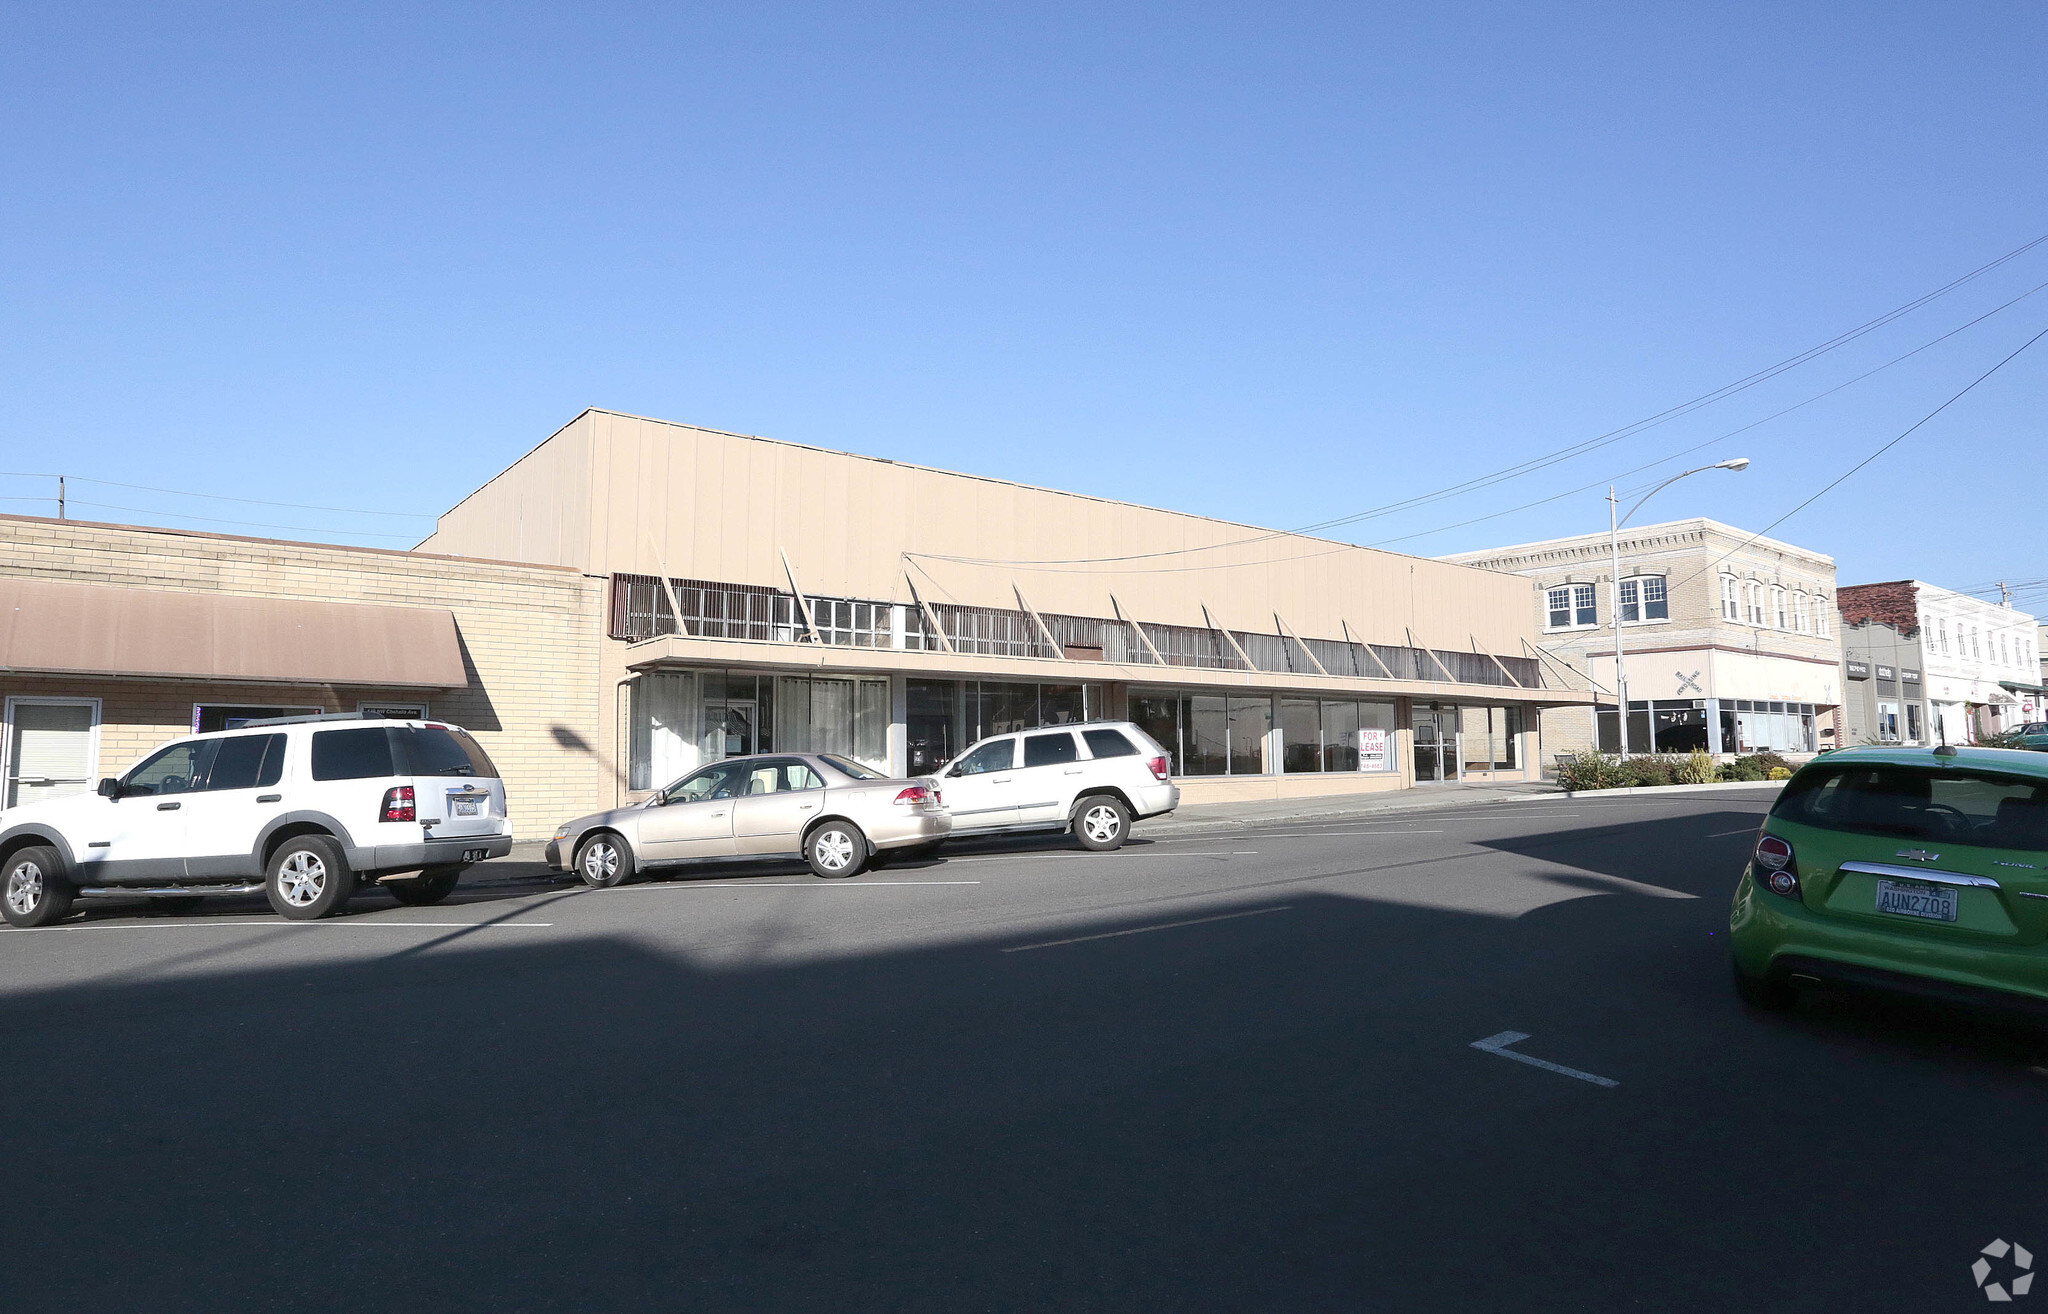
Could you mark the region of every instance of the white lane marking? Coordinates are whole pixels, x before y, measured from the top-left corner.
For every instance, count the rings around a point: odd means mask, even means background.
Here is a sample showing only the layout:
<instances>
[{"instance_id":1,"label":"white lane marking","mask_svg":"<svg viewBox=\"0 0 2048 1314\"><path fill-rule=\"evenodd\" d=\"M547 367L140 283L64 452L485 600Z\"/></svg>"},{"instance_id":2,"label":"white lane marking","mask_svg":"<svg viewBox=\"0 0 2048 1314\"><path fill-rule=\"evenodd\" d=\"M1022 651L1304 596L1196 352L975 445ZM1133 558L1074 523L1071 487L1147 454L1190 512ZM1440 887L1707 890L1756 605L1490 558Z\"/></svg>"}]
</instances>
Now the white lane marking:
<instances>
[{"instance_id":1,"label":"white lane marking","mask_svg":"<svg viewBox=\"0 0 2048 1314\"><path fill-rule=\"evenodd\" d=\"M811 889L851 889L914 886L957 886L978 885L983 882L972 880L870 881L831 881L796 881L722 882L684 882L618 887L623 889L647 891L682 891L712 889L806 888Z\"/></svg>"},{"instance_id":2,"label":"white lane marking","mask_svg":"<svg viewBox=\"0 0 2048 1314\"><path fill-rule=\"evenodd\" d=\"M44 929L71 931L177 930L255 927L279 929L406 928L524 929L553 927L552 923L491 922L487 923L440 922L404 922L369 920L347 921L200 921L113 925L85 925L38 928L0 928L0 933Z\"/></svg>"},{"instance_id":3,"label":"white lane marking","mask_svg":"<svg viewBox=\"0 0 2048 1314\"><path fill-rule=\"evenodd\" d=\"M1618 1087L1618 1081L1532 1057L1512 1050L1507 1047L1529 1038L1529 1034L1515 1031L1506 1031L1471 1043L1471 1047L1506 1058L1607 1088Z\"/></svg>"},{"instance_id":4,"label":"white lane marking","mask_svg":"<svg viewBox=\"0 0 2048 1314\"><path fill-rule=\"evenodd\" d=\"M1091 941L1268 914L1289 910L1292 905L1283 905L1268 908L1182 920L1122 930L1003 948L1002 953L1013 953Z\"/></svg>"},{"instance_id":5,"label":"white lane marking","mask_svg":"<svg viewBox=\"0 0 2048 1314\"><path fill-rule=\"evenodd\" d=\"M1172 853L1150 853L1125 849L1117 851L1123 856L1138 857L1173 857L1177 858L1195 856L1257 856L1258 851L1184 851Z\"/></svg>"},{"instance_id":6,"label":"white lane marking","mask_svg":"<svg viewBox=\"0 0 2048 1314\"><path fill-rule=\"evenodd\" d=\"M1444 832L1439 829L1423 830L1376 830L1330 831L1294 830L1278 831L1240 832L1244 837L1261 839L1318 838L1329 836L1439 834ZM1180 839L1169 838L1150 841L1157 844L1203 842L1196 838Z\"/></svg>"},{"instance_id":7,"label":"white lane marking","mask_svg":"<svg viewBox=\"0 0 2048 1314\"><path fill-rule=\"evenodd\" d=\"M1741 829L1711 834L1705 838L1717 838L1738 835L1756 834L1757 828L1746 827Z\"/></svg>"}]
</instances>

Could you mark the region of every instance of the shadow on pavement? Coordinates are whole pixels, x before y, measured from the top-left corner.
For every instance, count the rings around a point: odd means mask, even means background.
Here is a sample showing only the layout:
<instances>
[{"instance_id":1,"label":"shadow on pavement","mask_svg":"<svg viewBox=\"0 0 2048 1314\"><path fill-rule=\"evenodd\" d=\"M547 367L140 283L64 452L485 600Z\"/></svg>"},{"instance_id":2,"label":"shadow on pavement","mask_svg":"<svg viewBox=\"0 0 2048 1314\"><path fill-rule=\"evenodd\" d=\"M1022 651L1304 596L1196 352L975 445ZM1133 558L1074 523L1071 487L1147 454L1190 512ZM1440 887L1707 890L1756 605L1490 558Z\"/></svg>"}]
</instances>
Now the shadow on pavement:
<instances>
[{"instance_id":1,"label":"shadow on pavement","mask_svg":"<svg viewBox=\"0 0 2048 1314\"><path fill-rule=\"evenodd\" d=\"M2038 1169L2011 1134L2035 1123L2047 1085L1989 1054L1916 1055L1741 1014L1706 933L1721 905L1604 891L1508 918L1292 889L1249 893L1176 927L1174 913L791 966L712 971L621 933L483 947L0 996L10 1130L0 1174L10 1218L5 1287L10 1308L579 1309L1729 1309L1769 1292L1773 1308L1927 1309L1954 1296L1978 1245L2038 1216ZM1527 1050L1621 1080L1608 1091L1473 1050L1469 1042L1509 1028L1531 1032ZM1781 1209L1825 1226L1785 1227Z\"/></svg>"}]
</instances>

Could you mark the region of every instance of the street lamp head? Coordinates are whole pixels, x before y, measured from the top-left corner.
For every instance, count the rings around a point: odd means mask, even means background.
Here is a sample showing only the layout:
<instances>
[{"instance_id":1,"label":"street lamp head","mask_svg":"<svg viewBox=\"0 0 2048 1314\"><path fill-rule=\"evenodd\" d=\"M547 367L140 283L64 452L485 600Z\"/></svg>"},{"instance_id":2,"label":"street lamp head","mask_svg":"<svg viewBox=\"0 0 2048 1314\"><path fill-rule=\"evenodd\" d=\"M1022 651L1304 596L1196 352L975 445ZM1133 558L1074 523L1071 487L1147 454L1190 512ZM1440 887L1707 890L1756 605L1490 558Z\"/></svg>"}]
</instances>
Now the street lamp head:
<instances>
[{"instance_id":1,"label":"street lamp head","mask_svg":"<svg viewBox=\"0 0 2048 1314\"><path fill-rule=\"evenodd\" d=\"M1720 468L1735 471L1745 470L1750 465L1750 459L1746 457L1741 458L1735 458L1717 463L1712 468Z\"/></svg>"}]
</instances>

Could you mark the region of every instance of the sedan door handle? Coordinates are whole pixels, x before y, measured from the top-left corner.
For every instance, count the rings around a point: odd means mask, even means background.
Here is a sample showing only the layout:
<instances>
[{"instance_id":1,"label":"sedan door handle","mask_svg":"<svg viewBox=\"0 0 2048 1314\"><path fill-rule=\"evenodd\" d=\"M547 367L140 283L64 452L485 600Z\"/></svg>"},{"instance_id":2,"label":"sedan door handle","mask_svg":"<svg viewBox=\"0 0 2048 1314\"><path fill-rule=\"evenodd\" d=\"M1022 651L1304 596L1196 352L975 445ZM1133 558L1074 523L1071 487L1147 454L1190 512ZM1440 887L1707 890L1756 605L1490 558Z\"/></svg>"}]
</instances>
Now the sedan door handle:
<instances>
[{"instance_id":1,"label":"sedan door handle","mask_svg":"<svg viewBox=\"0 0 2048 1314\"><path fill-rule=\"evenodd\" d=\"M257 795L254 801L258 804L262 804L273 803L281 801L282 795L280 794Z\"/></svg>"},{"instance_id":2,"label":"sedan door handle","mask_svg":"<svg viewBox=\"0 0 2048 1314\"><path fill-rule=\"evenodd\" d=\"M806 804L804 805L800 805L798 810L806 811L815 809L817 805L813 804Z\"/></svg>"},{"instance_id":3,"label":"sedan door handle","mask_svg":"<svg viewBox=\"0 0 2048 1314\"><path fill-rule=\"evenodd\" d=\"M996 778L991 781L991 784L1001 784L1010 783L1011 778L1004 777L1002 778Z\"/></svg>"},{"instance_id":4,"label":"sedan door handle","mask_svg":"<svg viewBox=\"0 0 2048 1314\"><path fill-rule=\"evenodd\" d=\"M1075 775L1084 774L1084 770L1076 768L1077 769L1068 769L1063 773L1070 776Z\"/></svg>"},{"instance_id":5,"label":"sedan door handle","mask_svg":"<svg viewBox=\"0 0 2048 1314\"><path fill-rule=\"evenodd\" d=\"M158 810L178 810L181 806L180 802L173 801L171 802L162 802L156 805Z\"/></svg>"}]
</instances>

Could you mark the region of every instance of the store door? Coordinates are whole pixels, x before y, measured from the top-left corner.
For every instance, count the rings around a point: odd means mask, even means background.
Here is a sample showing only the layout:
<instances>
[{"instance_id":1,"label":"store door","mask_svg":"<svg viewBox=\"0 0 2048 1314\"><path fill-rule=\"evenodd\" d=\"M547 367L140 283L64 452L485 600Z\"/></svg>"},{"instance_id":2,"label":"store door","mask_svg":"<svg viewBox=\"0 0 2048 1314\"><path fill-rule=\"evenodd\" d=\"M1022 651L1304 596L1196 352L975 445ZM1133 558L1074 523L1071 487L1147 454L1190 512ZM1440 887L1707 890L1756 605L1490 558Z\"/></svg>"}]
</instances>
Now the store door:
<instances>
[{"instance_id":1,"label":"store door","mask_svg":"<svg viewBox=\"0 0 2048 1314\"><path fill-rule=\"evenodd\" d=\"M1450 782L1459 779L1456 721L1454 712L1417 710L1413 713L1414 732L1415 779L1418 784Z\"/></svg>"},{"instance_id":2,"label":"store door","mask_svg":"<svg viewBox=\"0 0 2048 1314\"><path fill-rule=\"evenodd\" d=\"M93 788L97 754L98 700L67 700L20 698L7 699L5 710L5 778L0 807L8 808L89 791Z\"/></svg>"}]
</instances>

